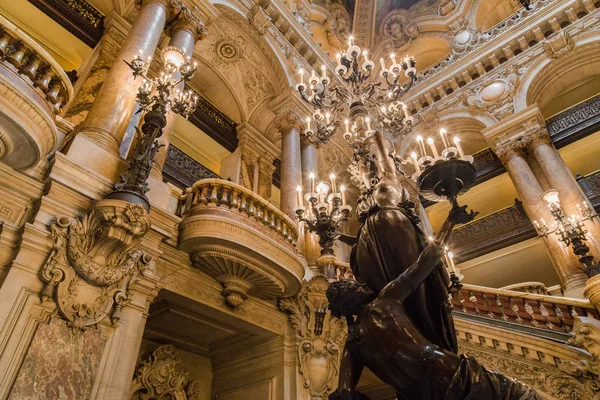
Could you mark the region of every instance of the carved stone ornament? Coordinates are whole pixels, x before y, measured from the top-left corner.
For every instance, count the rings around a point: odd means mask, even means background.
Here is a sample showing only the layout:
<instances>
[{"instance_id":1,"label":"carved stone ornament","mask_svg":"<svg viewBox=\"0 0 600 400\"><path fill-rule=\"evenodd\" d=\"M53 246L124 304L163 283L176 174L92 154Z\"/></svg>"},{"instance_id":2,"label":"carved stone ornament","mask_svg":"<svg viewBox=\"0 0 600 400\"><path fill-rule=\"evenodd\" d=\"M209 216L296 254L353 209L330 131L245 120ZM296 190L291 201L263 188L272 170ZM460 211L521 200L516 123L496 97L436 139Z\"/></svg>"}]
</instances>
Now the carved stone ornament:
<instances>
[{"instance_id":1,"label":"carved stone ornament","mask_svg":"<svg viewBox=\"0 0 600 400\"><path fill-rule=\"evenodd\" d=\"M574 48L575 44L572 38L566 31L562 31L557 35L553 38L547 40L543 42L543 48L547 56L551 58L558 58L563 55L567 53Z\"/></svg>"},{"instance_id":2,"label":"carved stone ornament","mask_svg":"<svg viewBox=\"0 0 600 400\"><path fill-rule=\"evenodd\" d=\"M499 120L506 118L514 113L513 97L517 87L520 71L515 67L511 66L498 75L484 79L480 85L465 94L466 102L470 107L487 110Z\"/></svg>"},{"instance_id":3,"label":"carved stone ornament","mask_svg":"<svg viewBox=\"0 0 600 400\"><path fill-rule=\"evenodd\" d=\"M581 374L589 373L596 377L600 377L600 321L586 317L575 317L575 321L573 329L571 333L572 338L570 339L569 344L585 349L593 356L593 361L583 362L579 365L571 365L561 369L573 375L575 371Z\"/></svg>"},{"instance_id":4,"label":"carved stone ornament","mask_svg":"<svg viewBox=\"0 0 600 400\"><path fill-rule=\"evenodd\" d=\"M250 23L256 30L260 35L264 35L266 33L268 28L271 24L271 19L260 5L256 4L248 11L248 20Z\"/></svg>"},{"instance_id":5,"label":"carved stone ornament","mask_svg":"<svg viewBox=\"0 0 600 400\"><path fill-rule=\"evenodd\" d=\"M118 200L101 200L94 205L89 213L80 218L58 217L52 222L50 238L53 242L53 251L41 271L40 278L46 284L40 296L44 302L54 301L59 313L73 330L83 330L90 326L98 324L109 315L112 323L118 322L122 308L129 300L131 286L139 275L152 266L152 257L136 247L142 237L149 229L151 222L143 207Z\"/></svg>"},{"instance_id":6,"label":"carved stone ornament","mask_svg":"<svg viewBox=\"0 0 600 400\"><path fill-rule=\"evenodd\" d=\"M147 360L142 360L135 370L135 377L131 385L129 400L193 400L200 399L200 386L197 381L189 381L187 372L181 366L179 357L176 348L171 345L164 345L154 351Z\"/></svg>"},{"instance_id":7,"label":"carved stone ornament","mask_svg":"<svg viewBox=\"0 0 600 400\"><path fill-rule=\"evenodd\" d=\"M308 388L310 395L310 399L323 399L335 389L339 373L340 354L345 342L347 333L345 320L333 317L328 310L328 304L325 294L329 283L324 275L316 275L308 281L304 281L300 293L295 297L280 299L279 304L280 309L288 314L290 323L300 340L298 347L298 354L299 370L302 375L304 387Z\"/></svg>"},{"instance_id":8,"label":"carved stone ornament","mask_svg":"<svg viewBox=\"0 0 600 400\"><path fill-rule=\"evenodd\" d=\"M351 34L351 21L348 13L344 6L338 3L334 3L330 8L331 16L331 23L332 29L334 34L341 43L347 43L349 38Z\"/></svg>"},{"instance_id":9,"label":"carved stone ornament","mask_svg":"<svg viewBox=\"0 0 600 400\"><path fill-rule=\"evenodd\" d=\"M416 25L409 22L408 16L401 12L390 14L384 21L382 25L383 27L383 35L391 40L394 47L399 48L403 46L418 36L419 31Z\"/></svg>"}]
</instances>

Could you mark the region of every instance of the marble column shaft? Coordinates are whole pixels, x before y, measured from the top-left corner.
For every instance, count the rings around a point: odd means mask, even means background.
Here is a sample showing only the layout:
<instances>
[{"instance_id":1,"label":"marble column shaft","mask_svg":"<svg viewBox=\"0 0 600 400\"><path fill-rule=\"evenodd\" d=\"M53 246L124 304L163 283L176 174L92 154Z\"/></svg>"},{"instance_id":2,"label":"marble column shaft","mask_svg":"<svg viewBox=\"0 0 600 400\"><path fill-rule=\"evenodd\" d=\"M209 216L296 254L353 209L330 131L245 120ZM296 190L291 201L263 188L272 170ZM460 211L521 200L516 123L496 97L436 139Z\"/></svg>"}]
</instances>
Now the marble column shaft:
<instances>
[{"instance_id":1,"label":"marble column shaft","mask_svg":"<svg viewBox=\"0 0 600 400\"><path fill-rule=\"evenodd\" d=\"M282 147L281 152L281 172L280 185L281 197L280 202L282 211L292 219L296 217L295 211L297 207L297 194L296 189L302 182L302 172L301 153L300 134L296 127L287 127L281 130L281 134L282 138L281 143Z\"/></svg>"},{"instance_id":2,"label":"marble column shaft","mask_svg":"<svg viewBox=\"0 0 600 400\"><path fill-rule=\"evenodd\" d=\"M118 155L119 146L135 107L135 100L137 89L142 83L141 79L134 79L131 69L122 60L129 61L139 55L145 60L153 56L164 27L168 12L167 0L145 0L138 16L123 43L115 62L107 76L97 97L80 129L80 133L92 139L96 144L110 153Z\"/></svg>"},{"instance_id":3,"label":"marble column shaft","mask_svg":"<svg viewBox=\"0 0 600 400\"><path fill-rule=\"evenodd\" d=\"M302 185L305 192L309 190L311 183L309 176L312 172L315 176L315 181L319 181L318 165L317 158L317 150L315 146L306 140L301 140L301 154L302 176ZM317 265L317 259L320 255L320 247L318 244L318 237L314 234L305 231L305 254L309 267L313 267Z\"/></svg>"},{"instance_id":4,"label":"marble column shaft","mask_svg":"<svg viewBox=\"0 0 600 400\"><path fill-rule=\"evenodd\" d=\"M524 207L528 215L531 220L538 220L543 219L548 223L552 222L552 217L546 204L542 197L544 191L535 175L527 162L525 153L523 149L511 149L501 156L506 169L520 196ZM579 263L572 253L553 237L550 237L544 240L560 280L565 291L573 290L577 288L581 289L585 278L578 266Z\"/></svg>"},{"instance_id":5,"label":"marble column shaft","mask_svg":"<svg viewBox=\"0 0 600 400\"><path fill-rule=\"evenodd\" d=\"M199 36L198 21L195 21L187 23L183 22L176 25L173 29L169 43L169 47L175 47L179 49L188 57L192 57L194 48L196 41ZM163 134L158 140L159 144L164 145L156 153L151 173L152 176L161 181L162 181L162 172L168 153L168 149L174 129L176 116L175 112L169 111L167 115L167 124L163 130ZM182 83L176 87L176 90L184 91L184 84ZM176 78L180 75L178 72Z\"/></svg>"}]
</instances>

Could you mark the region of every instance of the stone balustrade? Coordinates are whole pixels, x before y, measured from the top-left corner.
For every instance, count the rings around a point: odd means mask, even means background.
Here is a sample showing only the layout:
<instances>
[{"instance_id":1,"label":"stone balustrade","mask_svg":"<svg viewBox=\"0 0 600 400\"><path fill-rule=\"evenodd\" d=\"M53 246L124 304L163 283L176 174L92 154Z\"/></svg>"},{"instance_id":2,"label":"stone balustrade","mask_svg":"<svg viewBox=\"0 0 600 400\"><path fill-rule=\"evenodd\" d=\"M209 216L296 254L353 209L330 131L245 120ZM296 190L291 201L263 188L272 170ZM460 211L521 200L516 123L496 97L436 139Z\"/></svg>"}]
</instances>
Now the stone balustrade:
<instances>
[{"instance_id":1,"label":"stone balustrade","mask_svg":"<svg viewBox=\"0 0 600 400\"><path fill-rule=\"evenodd\" d=\"M69 78L57 62L36 42L5 18L0 17L0 59L4 65L8 67L41 92L56 115L61 111L62 106L68 103L73 96L73 88Z\"/></svg>"},{"instance_id":2,"label":"stone balustrade","mask_svg":"<svg viewBox=\"0 0 600 400\"><path fill-rule=\"evenodd\" d=\"M489 288L473 285L464 285L459 292L451 296L451 300L455 313L479 317L489 321L504 322L514 324L528 328L536 328L542 331L548 331L562 333L568 333L572 330L575 317L580 316L599 319L600 315L594 306L588 301L561 297L519 292L510 290Z\"/></svg>"},{"instance_id":3,"label":"stone balustrade","mask_svg":"<svg viewBox=\"0 0 600 400\"><path fill-rule=\"evenodd\" d=\"M251 294L269 300L292 295L300 288L306 265L306 261L297 250L294 245L298 237L298 230L295 222L270 203L253 192L237 184L219 179L204 179L195 183L183 197L182 214L182 221L180 225L179 248L189 253L194 266L211 276L223 285L223 294L230 307L239 307Z\"/></svg>"},{"instance_id":4,"label":"stone balustrade","mask_svg":"<svg viewBox=\"0 0 600 400\"><path fill-rule=\"evenodd\" d=\"M73 97L73 87L68 77L55 60L37 43L4 17L0 16L0 107L3 111L0 120L0 161L16 169L28 169L37 164L41 159L59 146L61 138L56 126L55 117Z\"/></svg>"},{"instance_id":5,"label":"stone balustrade","mask_svg":"<svg viewBox=\"0 0 600 400\"><path fill-rule=\"evenodd\" d=\"M189 206L184 207L183 214L189 212L193 215L200 207L207 206L215 206L229 209L235 211L257 222L262 226L277 234L283 240L288 243L293 245L296 241L298 237L298 230L296 224L276 207L250 190L240 185L227 181L219 179L205 179L197 182L191 187L191 197L186 197L185 202L190 201Z\"/></svg>"}]
</instances>

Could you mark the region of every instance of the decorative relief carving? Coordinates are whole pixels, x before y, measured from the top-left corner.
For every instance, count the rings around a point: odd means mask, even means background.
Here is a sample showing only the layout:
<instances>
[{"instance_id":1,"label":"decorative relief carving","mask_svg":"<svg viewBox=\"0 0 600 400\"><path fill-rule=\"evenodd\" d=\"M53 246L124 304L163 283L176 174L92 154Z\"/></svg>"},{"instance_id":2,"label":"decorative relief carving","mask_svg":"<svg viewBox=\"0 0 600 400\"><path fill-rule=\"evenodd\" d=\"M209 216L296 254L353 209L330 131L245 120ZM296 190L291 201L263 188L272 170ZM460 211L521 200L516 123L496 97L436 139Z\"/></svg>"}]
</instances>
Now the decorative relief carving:
<instances>
[{"instance_id":1,"label":"decorative relief carving","mask_svg":"<svg viewBox=\"0 0 600 400\"><path fill-rule=\"evenodd\" d=\"M592 355L593 359L590 361L583 360L579 365L573 364L566 367L564 371L569 371L570 374L579 375L588 373L600 378L600 321L592 318L579 316L575 318L575 323L571 333L572 337L569 344L585 349Z\"/></svg>"},{"instance_id":2,"label":"decorative relief carving","mask_svg":"<svg viewBox=\"0 0 600 400\"><path fill-rule=\"evenodd\" d=\"M333 317L328 310L328 304L325 294L330 282L322 275L316 275L308 281L304 281L300 292L296 297L282 299L278 302L280 309L288 314L290 323L300 340L298 347L298 354L299 370L303 378L303 384L309 391L311 399L323 399L335 389L339 372L340 354L346 339L346 324L345 320Z\"/></svg>"},{"instance_id":3,"label":"decorative relief carving","mask_svg":"<svg viewBox=\"0 0 600 400\"><path fill-rule=\"evenodd\" d=\"M248 19L250 23L256 30L260 35L264 35L267 31L267 29L271 24L271 19L260 5L256 4L250 9L248 15Z\"/></svg>"},{"instance_id":4,"label":"decorative relief carving","mask_svg":"<svg viewBox=\"0 0 600 400\"><path fill-rule=\"evenodd\" d=\"M151 222L143 207L116 200L101 200L95 204L92 210L81 218L72 219L64 216L58 217L51 225L50 237L54 244L52 253L41 271L40 279L46 284L40 296L44 302L53 301L56 305L61 316L73 330L84 330L88 327L97 324L109 316L113 324L119 321L121 310L129 299L131 286L139 275L152 266L152 256L135 247L149 229Z\"/></svg>"},{"instance_id":5,"label":"decorative relief carving","mask_svg":"<svg viewBox=\"0 0 600 400\"><path fill-rule=\"evenodd\" d=\"M330 19L333 31L334 34L337 38L342 44L347 43L349 38L351 34L351 22L350 17L346 9L340 3L335 3L330 7L331 17Z\"/></svg>"},{"instance_id":6,"label":"decorative relief carving","mask_svg":"<svg viewBox=\"0 0 600 400\"><path fill-rule=\"evenodd\" d=\"M406 11L401 10L393 13L390 13L382 23L382 35L387 38L390 39L394 48L400 48L418 36L419 32L417 26L413 23L410 22L409 16Z\"/></svg>"},{"instance_id":7,"label":"decorative relief carving","mask_svg":"<svg viewBox=\"0 0 600 400\"><path fill-rule=\"evenodd\" d=\"M575 44L571 36L565 31L561 31L559 34L554 37L543 42L543 48L547 56L551 58L558 58L565 54L574 48Z\"/></svg>"},{"instance_id":8,"label":"decorative relief carving","mask_svg":"<svg viewBox=\"0 0 600 400\"><path fill-rule=\"evenodd\" d=\"M558 399L563 399L567 400L576 399L595 399L599 392L600 387L597 380L591 379L579 379L561 371L557 368L554 368L529 361L526 357L513 357L497 355L491 353L483 350L483 346L472 345L461 342L460 345L463 354L476 357L478 361L487 368L498 371L508 376L515 377L524 383L533 387Z\"/></svg>"},{"instance_id":9,"label":"decorative relief carving","mask_svg":"<svg viewBox=\"0 0 600 400\"><path fill-rule=\"evenodd\" d=\"M199 388L197 382L188 380L188 373L181 367L179 356L175 347L171 345L164 345L155 350L146 360L144 360L137 366L129 397L130 400L195 400L200 399Z\"/></svg>"}]
</instances>

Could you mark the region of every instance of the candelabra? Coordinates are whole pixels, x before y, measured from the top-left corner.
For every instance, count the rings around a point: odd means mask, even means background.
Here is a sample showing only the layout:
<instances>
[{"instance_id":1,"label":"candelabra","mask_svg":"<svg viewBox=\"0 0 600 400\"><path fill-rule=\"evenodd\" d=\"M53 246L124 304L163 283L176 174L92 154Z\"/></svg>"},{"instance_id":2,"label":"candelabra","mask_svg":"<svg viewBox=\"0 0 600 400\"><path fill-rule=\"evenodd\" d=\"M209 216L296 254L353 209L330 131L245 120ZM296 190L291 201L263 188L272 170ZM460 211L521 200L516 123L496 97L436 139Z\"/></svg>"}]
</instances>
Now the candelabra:
<instances>
[{"instance_id":1,"label":"candelabra","mask_svg":"<svg viewBox=\"0 0 600 400\"><path fill-rule=\"evenodd\" d=\"M543 219L534 222L538 234L543 237L547 237L552 234L556 235L559 241L565 244L566 247L572 246L573 253L579 257L579 262L583 264L583 269L587 276L590 277L600 274L600 263L596 264L593 260L593 256L587 253L591 250L585 243L587 240L587 230L584 223L587 221L592 221L598 216L584 201L583 208L578 203L577 207L580 215L574 215L567 217L561 206L558 191L551 188L543 194L543 198L547 203L554 220L552 224L552 229L548 227Z\"/></svg>"},{"instance_id":2,"label":"candelabra","mask_svg":"<svg viewBox=\"0 0 600 400\"><path fill-rule=\"evenodd\" d=\"M347 220L352 208L347 205L345 189L343 185L337 191L335 175L331 174L331 186L324 182L319 182L315 187L315 179L314 174L310 174L311 186L311 191L304 196L302 186L298 186L297 191L297 195L298 207L296 211L299 220L305 223L309 232L317 234L321 248L321 256L329 255L333 255L334 253L332 248L341 224Z\"/></svg>"},{"instance_id":3,"label":"candelabra","mask_svg":"<svg viewBox=\"0 0 600 400\"><path fill-rule=\"evenodd\" d=\"M198 97L190 91L181 90L177 88L183 86L191 79L197 68L197 63L191 64L189 57L185 58L181 52L175 51L173 47L168 47L163 55L166 73L161 73L160 77L156 79L147 76L151 58L146 62L138 55L130 62L125 61L132 71L134 78L141 77L144 81L137 92L136 99L140 107L139 112L145 112L143 125L140 129L136 128L137 136L137 142L130 160L129 168L120 178L120 183L115 185L115 190L107 197L142 204L148 212L151 206L145 194L149 189L147 182L156 153L161 146L156 139L162 135L162 131L166 124L166 114L170 110L186 118L196 109Z\"/></svg>"},{"instance_id":4,"label":"candelabra","mask_svg":"<svg viewBox=\"0 0 600 400\"><path fill-rule=\"evenodd\" d=\"M401 98L413 85L416 79L415 59L408 57L398 62L394 53L389 56L391 63L389 67L384 59L380 58L381 70L379 79L371 79L375 64L369 57L368 52L353 43L353 37L349 38L348 49L336 55L337 63L335 72L346 85L332 86L332 81L327 75L327 67L323 65L319 76L314 69L308 79L308 85L304 81L305 70L299 69L300 82L295 86L303 100L312 106L315 110L312 116L306 119L306 135L309 141L318 145L326 143L337 131L343 121L345 126L344 137L350 144L367 136L376 129L387 135L398 135L409 130L414 120ZM402 73L408 78L403 81Z\"/></svg>"}]
</instances>

